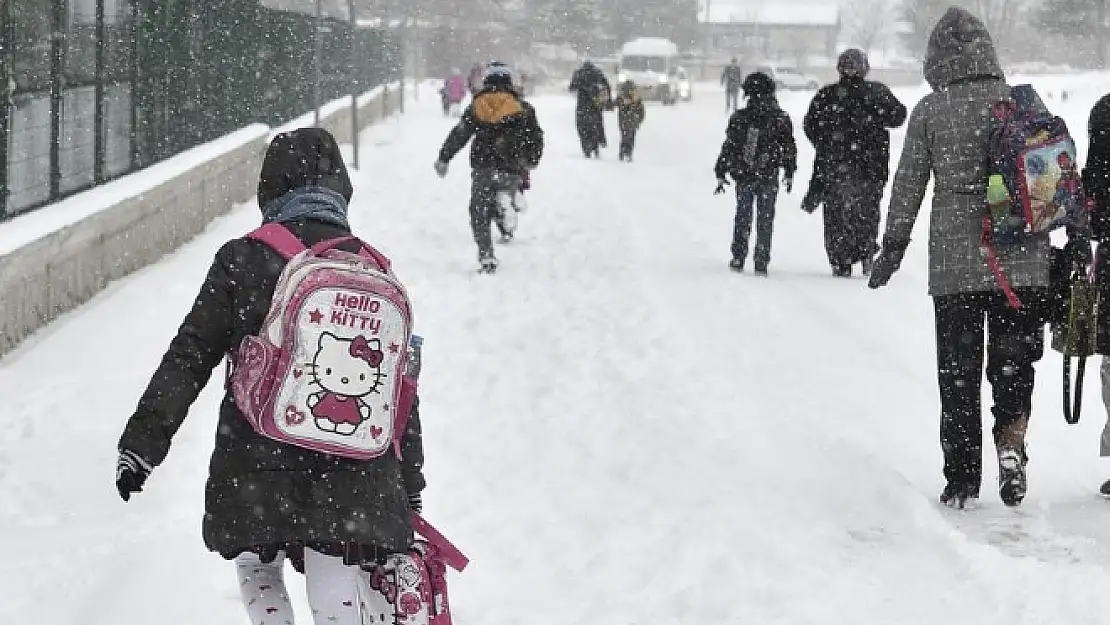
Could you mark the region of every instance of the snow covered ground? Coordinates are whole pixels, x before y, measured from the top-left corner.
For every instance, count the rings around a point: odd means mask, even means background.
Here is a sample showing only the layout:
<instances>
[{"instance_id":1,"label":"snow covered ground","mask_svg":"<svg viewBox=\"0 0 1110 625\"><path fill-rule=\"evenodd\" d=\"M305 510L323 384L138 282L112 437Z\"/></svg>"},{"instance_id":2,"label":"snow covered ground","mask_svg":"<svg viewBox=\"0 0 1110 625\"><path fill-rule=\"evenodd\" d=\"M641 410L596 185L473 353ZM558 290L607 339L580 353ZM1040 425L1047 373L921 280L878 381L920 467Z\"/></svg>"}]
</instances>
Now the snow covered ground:
<instances>
[{"instance_id":1,"label":"snow covered ground","mask_svg":"<svg viewBox=\"0 0 1110 625\"><path fill-rule=\"evenodd\" d=\"M886 291L828 277L819 217L798 209L814 154L803 139L797 189L780 199L770 280L727 271L733 200L713 194L712 167L724 128L723 95L705 85L691 104L649 108L634 164L618 163L611 147L600 162L582 159L573 132L573 101L560 95L534 101L550 142L517 241L500 252L502 271L479 277L467 219L468 168L461 154L446 181L436 179L430 166L449 125L430 91L404 117L366 131L352 214L357 229L391 256L416 300L418 329L427 339L422 387L428 466L427 515L472 556L473 566L451 583L458 625L923 623L1105 623L1110 605L1110 507L1095 494L1110 465L1096 458L1102 418L1095 373L1089 374L1086 418L1071 428L1060 417L1060 356L1049 352L1041 364L1030 442L1030 495L1020 510L1005 510L994 493L993 451L988 445L982 509L956 514L933 503L941 487L931 303L925 294L925 218L900 272ZM221 242L257 225L257 209L243 206L174 256L123 281L38 334L0 362L0 534L7 538L0 561L0 622L52 625L245 624L232 567L202 546L199 527L220 384L210 384L183 427L168 460L129 505L119 501L113 484L116 439ZM1108 80L1055 106L1082 135L1090 105L1110 84ZM782 102L799 124L810 94L784 94ZM297 603L304 606L298 578L289 576Z\"/></svg>"}]
</instances>

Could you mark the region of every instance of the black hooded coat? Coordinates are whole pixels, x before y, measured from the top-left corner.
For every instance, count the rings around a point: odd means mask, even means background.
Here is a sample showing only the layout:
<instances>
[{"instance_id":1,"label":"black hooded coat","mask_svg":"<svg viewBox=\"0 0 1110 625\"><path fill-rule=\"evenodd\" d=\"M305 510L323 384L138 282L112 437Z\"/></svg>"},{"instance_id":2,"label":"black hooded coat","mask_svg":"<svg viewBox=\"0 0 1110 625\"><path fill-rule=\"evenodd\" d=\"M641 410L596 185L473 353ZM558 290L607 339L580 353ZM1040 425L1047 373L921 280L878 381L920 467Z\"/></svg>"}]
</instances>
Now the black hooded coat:
<instances>
[{"instance_id":1,"label":"black hooded coat","mask_svg":"<svg viewBox=\"0 0 1110 625\"><path fill-rule=\"evenodd\" d=\"M408 548L412 536L407 495L423 490L423 456L417 407L402 440L402 460L390 453L366 462L316 453L259 436L237 407L229 391L224 393L207 482L202 534L207 547L229 559L247 550L272 558L276 551L307 544L332 555L350 555L354 546L362 559ZM249 335L259 333L285 259L261 242L237 237L221 246L196 298L142 396L119 441L119 448L133 451L155 467L165 460L173 437L215 369ZM307 245L349 234L345 210L353 190L336 142L325 130L304 129L278 135L269 146L262 168L257 195L266 221L280 221Z\"/></svg>"},{"instance_id":2,"label":"black hooded coat","mask_svg":"<svg viewBox=\"0 0 1110 625\"><path fill-rule=\"evenodd\" d=\"M588 61L573 74L569 89L577 93L576 114L576 127L584 151L590 152L599 147L604 147L607 143L602 112L608 106L611 95L611 85L601 70Z\"/></svg>"}]
</instances>

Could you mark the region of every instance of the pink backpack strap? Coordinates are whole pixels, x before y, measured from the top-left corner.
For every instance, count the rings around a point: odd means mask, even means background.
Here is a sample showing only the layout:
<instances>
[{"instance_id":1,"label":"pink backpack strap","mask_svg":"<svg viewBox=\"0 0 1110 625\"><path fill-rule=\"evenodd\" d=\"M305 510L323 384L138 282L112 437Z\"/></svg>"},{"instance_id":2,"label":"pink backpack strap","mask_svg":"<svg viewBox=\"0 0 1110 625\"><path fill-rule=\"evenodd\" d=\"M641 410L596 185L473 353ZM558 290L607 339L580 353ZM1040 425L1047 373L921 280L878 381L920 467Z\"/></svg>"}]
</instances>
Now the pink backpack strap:
<instances>
[{"instance_id":1,"label":"pink backpack strap","mask_svg":"<svg viewBox=\"0 0 1110 625\"><path fill-rule=\"evenodd\" d=\"M286 227L278 222L264 225L248 234L246 238L262 242L276 251L287 261L307 249L303 242Z\"/></svg>"},{"instance_id":2,"label":"pink backpack strap","mask_svg":"<svg viewBox=\"0 0 1110 625\"><path fill-rule=\"evenodd\" d=\"M982 219L983 230L981 240L981 244L985 251L987 263L1010 306L1016 310L1020 310L1023 304L1015 293L1011 283L1003 270L992 240L990 217L985 215Z\"/></svg>"},{"instance_id":3,"label":"pink backpack strap","mask_svg":"<svg viewBox=\"0 0 1110 625\"><path fill-rule=\"evenodd\" d=\"M313 246L312 249L313 253L318 255L328 250L334 249L343 244L350 242L358 242L361 247L359 254L365 257L373 259L385 273L389 273L391 269L391 261L376 249L355 236L351 235L323 241Z\"/></svg>"},{"instance_id":4,"label":"pink backpack strap","mask_svg":"<svg viewBox=\"0 0 1110 625\"><path fill-rule=\"evenodd\" d=\"M469 559L452 543L418 513L413 512L411 518L413 530L422 537L431 545L435 547L444 563L457 571L462 572L469 563Z\"/></svg>"}]
</instances>

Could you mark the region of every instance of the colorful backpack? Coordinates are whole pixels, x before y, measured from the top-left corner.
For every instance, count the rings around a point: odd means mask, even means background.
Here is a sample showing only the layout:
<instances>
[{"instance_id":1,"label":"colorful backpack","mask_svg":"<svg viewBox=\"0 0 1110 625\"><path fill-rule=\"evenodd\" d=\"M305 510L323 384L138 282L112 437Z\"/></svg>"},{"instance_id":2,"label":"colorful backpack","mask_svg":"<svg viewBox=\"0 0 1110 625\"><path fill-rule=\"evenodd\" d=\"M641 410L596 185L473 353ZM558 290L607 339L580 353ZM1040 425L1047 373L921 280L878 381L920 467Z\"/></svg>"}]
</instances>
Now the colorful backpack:
<instances>
[{"instance_id":1,"label":"colorful backpack","mask_svg":"<svg viewBox=\"0 0 1110 625\"><path fill-rule=\"evenodd\" d=\"M1045 233L1062 226L1078 226L1083 223L1085 207L1075 144L1064 120L1047 111L1034 89L1029 84L1012 87L1011 98L997 103L991 108L995 121L989 136L991 174L1002 174L1010 199L1010 215L992 220L992 242L999 245L1019 244L1028 236Z\"/></svg>"},{"instance_id":2,"label":"colorful backpack","mask_svg":"<svg viewBox=\"0 0 1110 625\"><path fill-rule=\"evenodd\" d=\"M407 553L391 556L384 565L375 566L369 573L359 576L359 593L360 609L364 625L452 625L446 585L446 570L450 567L460 572L468 565L468 559L456 547L415 512L412 521L414 531L421 537Z\"/></svg>"},{"instance_id":3,"label":"colorful backpack","mask_svg":"<svg viewBox=\"0 0 1110 625\"><path fill-rule=\"evenodd\" d=\"M416 379L406 375L412 324L411 304L404 288L390 270L390 262L376 250L352 236L328 240L307 248L293 233L280 224L267 224L247 237L267 244L287 260L274 292L270 309L258 336L246 336L232 358L228 382L237 405L258 433L277 441L316 451L361 460L376 458L392 450L400 456L400 439L416 394ZM362 246L357 254L336 249L349 241Z\"/></svg>"}]
</instances>

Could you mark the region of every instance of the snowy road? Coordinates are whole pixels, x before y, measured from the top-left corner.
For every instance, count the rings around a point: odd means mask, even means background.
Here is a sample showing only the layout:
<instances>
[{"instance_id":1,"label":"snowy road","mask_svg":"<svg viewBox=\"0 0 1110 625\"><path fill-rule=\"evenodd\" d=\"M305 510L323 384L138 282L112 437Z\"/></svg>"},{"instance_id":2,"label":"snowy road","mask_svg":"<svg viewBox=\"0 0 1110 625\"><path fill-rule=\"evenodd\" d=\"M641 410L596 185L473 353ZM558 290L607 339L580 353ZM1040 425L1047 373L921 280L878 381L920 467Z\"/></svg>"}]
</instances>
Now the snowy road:
<instances>
[{"instance_id":1,"label":"snowy road","mask_svg":"<svg viewBox=\"0 0 1110 625\"><path fill-rule=\"evenodd\" d=\"M1087 416L1079 427L1066 427L1059 415L1060 356L1049 352L1042 361L1030 440L1030 495L1018 512L998 504L988 446L982 510L970 513L944 512L933 502L941 487L931 303L925 294L924 218L902 269L886 291L828 277L819 218L798 210L813 154L804 139L795 194L780 196L770 280L727 272L733 200L713 195L712 165L724 131L720 95L706 88L688 105L649 108L634 164L582 159L573 132L573 101L558 95L534 101L550 142L517 241L502 250L498 276L478 276L466 211L469 178L464 154L443 182L430 166L450 125L427 96L404 118L367 131L352 213L356 229L390 254L416 300L417 330L427 338L422 388L428 464L427 514L468 552L474 565L451 582L458 625L937 623L1105 623L1110 606L1110 510L1094 491L1110 469L1096 458L1102 414L1090 373ZM221 242L257 225L257 211L247 206L221 221L182 251L120 283L0 361L0 533L8 539L0 561L0 622L54 625L245 623L231 566L203 549L199 534L206 469L220 388L210 384L144 493L125 506L114 492L115 441ZM1062 110L1080 133L1095 92L1081 92ZM799 127L808 94L786 94L781 99Z\"/></svg>"}]
</instances>

